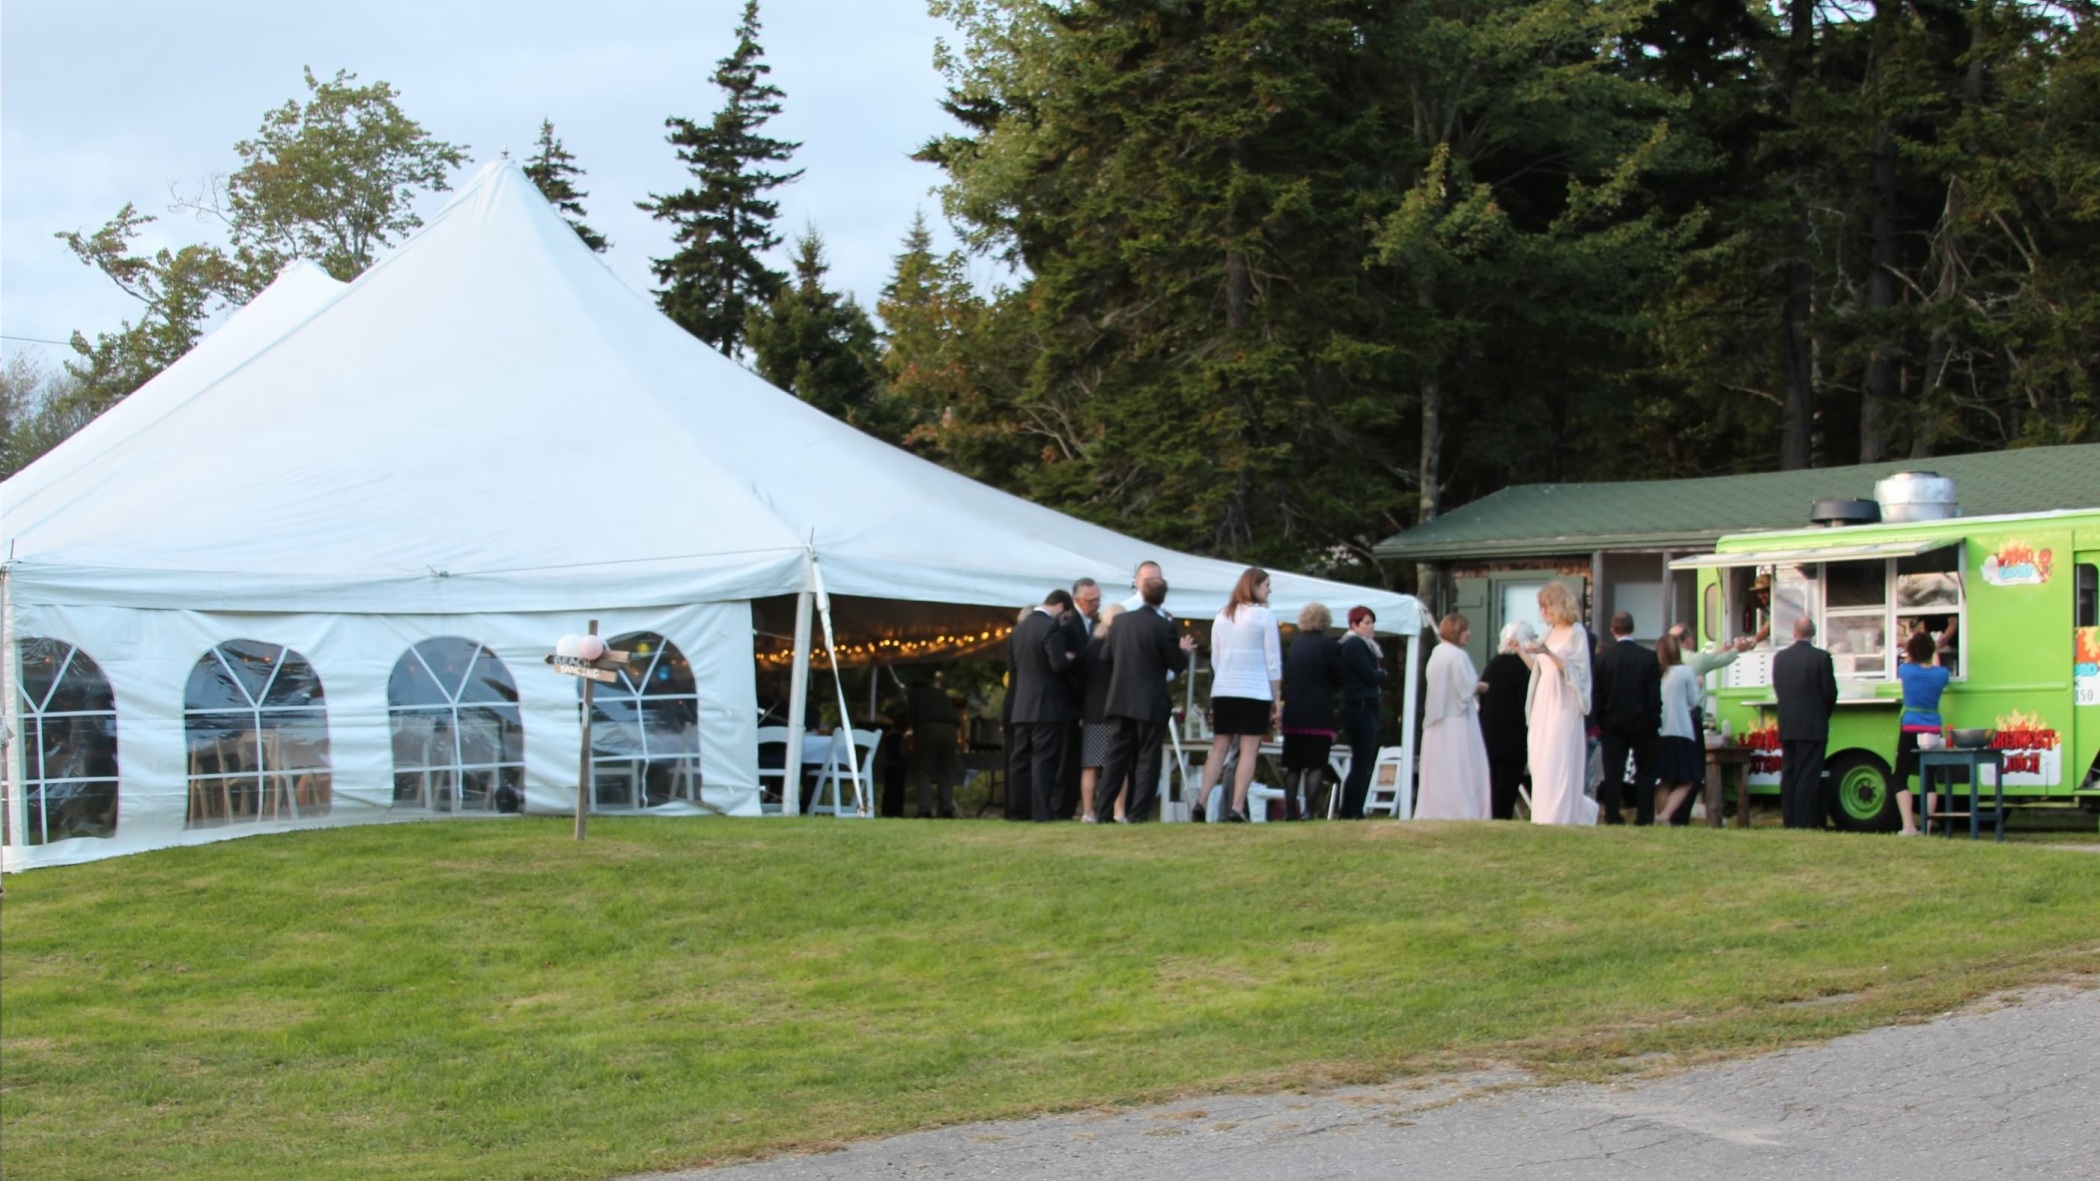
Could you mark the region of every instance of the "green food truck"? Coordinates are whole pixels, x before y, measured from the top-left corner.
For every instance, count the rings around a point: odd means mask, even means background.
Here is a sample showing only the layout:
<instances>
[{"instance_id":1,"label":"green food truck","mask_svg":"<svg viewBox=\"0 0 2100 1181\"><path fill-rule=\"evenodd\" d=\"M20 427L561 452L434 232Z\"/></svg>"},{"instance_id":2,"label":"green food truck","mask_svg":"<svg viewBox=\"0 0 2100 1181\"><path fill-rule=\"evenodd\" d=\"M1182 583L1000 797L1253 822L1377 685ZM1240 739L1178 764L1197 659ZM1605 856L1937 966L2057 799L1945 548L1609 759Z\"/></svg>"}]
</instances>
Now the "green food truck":
<instances>
[{"instance_id":1,"label":"green food truck","mask_svg":"<svg viewBox=\"0 0 2100 1181\"><path fill-rule=\"evenodd\" d=\"M1698 572L1698 629L1702 646L1756 636L1756 646L1707 678L1707 727L1752 750L1746 778L1752 795L1778 794L1779 746L1770 676L1772 654L1791 640L1793 624L1804 614L1816 621L1818 644L1831 653L1841 693L1831 725L1823 793L1829 818L1841 830L1892 831L1898 826L1892 771L1901 709L1897 667L1910 634L1929 633L1952 678L1941 705L1947 727L1989 729L2004 759L2007 804L2100 807L2100 509L1844 524L1844 520L1873 519L1888 505L1885 501L1819 502L1820 528L1723 536L1714 553L1675 560L1673 570Z\"/></svg>"}]
</instances>

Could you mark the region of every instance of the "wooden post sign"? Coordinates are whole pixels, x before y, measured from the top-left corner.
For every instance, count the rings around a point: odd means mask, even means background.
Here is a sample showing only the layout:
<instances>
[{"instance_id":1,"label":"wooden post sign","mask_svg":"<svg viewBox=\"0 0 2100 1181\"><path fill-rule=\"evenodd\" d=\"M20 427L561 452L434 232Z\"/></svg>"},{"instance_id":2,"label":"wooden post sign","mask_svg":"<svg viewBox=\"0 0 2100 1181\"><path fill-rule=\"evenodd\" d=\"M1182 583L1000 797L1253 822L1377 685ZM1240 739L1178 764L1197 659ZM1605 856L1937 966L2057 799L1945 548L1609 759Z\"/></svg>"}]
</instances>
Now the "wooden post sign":
<instances>
[{"instance_id":1,"label":"wooden post sign","mask_svg":"<svg viewBox=\"0 0 2100 1181\"><path fill-rule=\"evenodd\" d=\"M581 677L581 739L574 836L579 842L585 838L586 820L594 788L591 734L594 686L598 682L613 683L632 657L627 652L610 649L598 635L598 620L589 620L587 633L582 636L563 636L557 642L555 651L544 659L558 674Z\"/></svg>"}]
</instances>

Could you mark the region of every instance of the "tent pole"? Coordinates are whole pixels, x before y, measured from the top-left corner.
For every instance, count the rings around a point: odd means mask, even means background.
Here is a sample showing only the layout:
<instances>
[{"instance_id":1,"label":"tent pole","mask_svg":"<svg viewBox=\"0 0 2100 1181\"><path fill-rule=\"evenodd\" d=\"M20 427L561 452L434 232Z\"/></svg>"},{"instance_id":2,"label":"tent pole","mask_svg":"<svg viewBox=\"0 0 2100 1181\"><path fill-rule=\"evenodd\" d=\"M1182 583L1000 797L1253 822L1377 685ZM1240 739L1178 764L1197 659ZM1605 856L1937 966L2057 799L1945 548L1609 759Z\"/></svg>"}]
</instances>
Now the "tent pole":
<instances>
[{"instance_id":1,"label":"tent pole","mask_svg":"<svg viewBox=\"0 0 2100 1181\"><path fill-rule=\"evenodd\" d=\"M805 719L807 710L810 649L814 595L806 590L797 594L789 705L788 731L783 778L781 815L794 815L800 813L801 773L805 740Z\"/></svg>"},{"instance_id":2,"label":"tent pole","mask_svg":"<svg viewBox=\"0 0 2100 1181\"><path fill-rule=\"evenodd\" d=\"M26 842L25 737L22 732L21 692L18 687L20 674L16 638L16 625L12 610L11 579L5 566L0 564L0 737L0 756L6 763L0 770L6 781L6 807L0 823L4 823L11 850L21 850Z\"/></svg>"},{"instance_id":3,"label":"tent pole","mask_svg":"<svg viewBox=\"0 0 2100 1181\"><path fill-rule=\"evenodd\" d=\"M1417 730L1416 723L1420 674L1420 668L1417 658L1421 631L1417 625L1407 636L1404 652L1405 663L1401 726L1403 755L1398 783L1400 789L1395 800L1395 816L1399 819L1412 819L1414 810L1413 782L1417 747Z\"/></svg>"},{"instance_id":4,"label":"tent pole","mask_svg":"<svg viewBox=\"0 0 2100 1181\"><path fill-rule=\"evenodd\" d=\"M840 662L836 652L830 598L825 589L820 567L812 553L811 567L817 606L822 625L824 646L833 671L835 689L841 717L840 726L845 732L845 749L849 772L854 781L856 793L856 815L865 817L874 815L869 794L872 784L872 772L864 783L853 738L850 710L843 684Z\"/></svg>"}]
</instances>

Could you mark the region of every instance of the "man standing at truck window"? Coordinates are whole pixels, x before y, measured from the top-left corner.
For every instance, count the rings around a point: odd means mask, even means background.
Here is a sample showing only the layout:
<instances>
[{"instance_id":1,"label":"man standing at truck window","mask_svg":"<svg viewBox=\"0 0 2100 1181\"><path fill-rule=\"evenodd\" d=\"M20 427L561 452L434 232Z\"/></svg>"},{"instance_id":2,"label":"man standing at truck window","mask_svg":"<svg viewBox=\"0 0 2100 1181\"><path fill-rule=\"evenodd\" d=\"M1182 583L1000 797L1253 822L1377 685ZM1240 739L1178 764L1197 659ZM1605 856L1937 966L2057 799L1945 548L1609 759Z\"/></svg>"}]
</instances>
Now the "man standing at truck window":
<instances>
[{"instance_id":1,"label":"man standing at truck window","mask_svg":"<svg viewBox=\"0 0 2100 1181\"><path fill-rule=\"evenodd\" d=\"M1781 797L1785 827L1818 829L1823 827L1820 787L1831 719L1838 696L1831 655L1814 645L1815 627L1813 620L1804 614L1793 625L1794 642L1773 657L1772 682L1776 697L1781 754Z\"/></svg>"}]
</instances>

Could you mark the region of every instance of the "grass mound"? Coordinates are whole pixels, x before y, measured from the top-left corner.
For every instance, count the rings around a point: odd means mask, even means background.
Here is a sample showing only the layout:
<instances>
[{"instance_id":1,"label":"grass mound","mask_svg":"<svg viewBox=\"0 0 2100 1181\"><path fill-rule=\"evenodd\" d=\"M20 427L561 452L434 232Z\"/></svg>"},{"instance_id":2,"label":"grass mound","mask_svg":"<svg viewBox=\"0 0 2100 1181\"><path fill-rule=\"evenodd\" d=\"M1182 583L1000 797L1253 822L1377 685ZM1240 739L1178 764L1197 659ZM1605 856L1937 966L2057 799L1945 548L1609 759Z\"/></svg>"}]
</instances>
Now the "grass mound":
<instances>
[{"instance_id":1,"label":"grass mound","mask_svg":"<svg viewBox=\"0 0 2100 1181\"><path fill-rule=\"evenodd\" d=\"M2100 861L2075 851L1770 832L1547 830L1518 825L1042 826L905 822L598 820L581 846L558 820L367 827L259 838L14 876L0 914L0 1164L10 1176L69 1177L386 1178L603 1177L948 1122L1209 1090L1355 1080L1495 1058L1566 1073L1593 1073L1631 1055L1759 1049L1939 1009L1996 988L2100 967Z\"/></svg>"}]
</instances>

